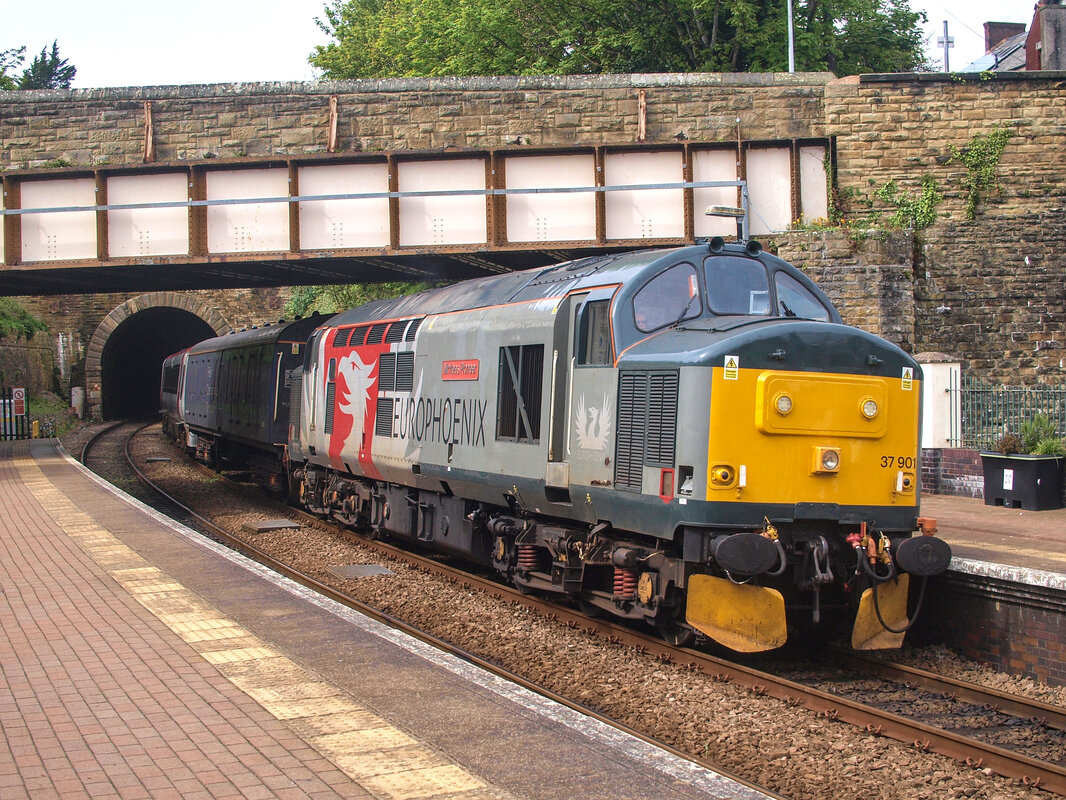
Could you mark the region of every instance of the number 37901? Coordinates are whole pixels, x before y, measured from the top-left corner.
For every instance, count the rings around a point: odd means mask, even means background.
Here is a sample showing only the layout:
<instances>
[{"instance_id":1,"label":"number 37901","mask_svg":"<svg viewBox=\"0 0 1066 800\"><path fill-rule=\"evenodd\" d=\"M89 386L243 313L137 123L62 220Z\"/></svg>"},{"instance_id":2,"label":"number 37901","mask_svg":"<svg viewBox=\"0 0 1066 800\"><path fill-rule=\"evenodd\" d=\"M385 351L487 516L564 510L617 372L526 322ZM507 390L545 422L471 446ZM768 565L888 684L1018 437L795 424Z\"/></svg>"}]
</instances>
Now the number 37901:
<instances>
[{"instance_id":1,"label":"number 37901","mask_svg":"<svg viewBox=\"0 0 1066 800\"><path fill-rule=\"evenodd\" d=\"M916 464L916 459L912 456L899 456L885 455L880 458L880 464L882 468L890 469L891 468L912 470Z\"/></svg>"}]
</instances>

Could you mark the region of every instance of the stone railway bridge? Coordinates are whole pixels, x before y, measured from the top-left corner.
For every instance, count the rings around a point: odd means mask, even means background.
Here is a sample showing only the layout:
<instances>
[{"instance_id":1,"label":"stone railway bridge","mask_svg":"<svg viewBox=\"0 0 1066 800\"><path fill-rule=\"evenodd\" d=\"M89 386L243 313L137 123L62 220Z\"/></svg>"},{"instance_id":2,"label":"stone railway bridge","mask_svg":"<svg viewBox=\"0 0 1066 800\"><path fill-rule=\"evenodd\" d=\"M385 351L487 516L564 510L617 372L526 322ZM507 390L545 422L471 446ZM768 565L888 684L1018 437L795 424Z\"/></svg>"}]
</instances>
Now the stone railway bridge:
<instances>
[{"instance_id":1,"label":"stone railway bridge","mask_svg":"<svg viewBox=\"0 0 1066 800\"><path fill-rule=\"evenodd\" d=\"M915 350L954 353L972 373L994 380L1061 382L1066 371L1066 263L1066 172L1066 72L985 76L878 75L836 80L830 74L654 75L390 80L303 84L256 84L0 93L0 162L7 210L30 208L37 189L76 184L109 196L127 179L187 173L194 200L216 174L281 170L298 180L315 167L384 165L384 174L417 173L419 162L481 162L490 187L502 158L513 181L521 157L570 157L596 173L623 175L676 164L684 181L746 179L764 213L751 229L765 246L805 268L830 293L846 320ZM685 188L669 202L682 211L663 229L654 209L632 233L612 234L608 200L597 198L581 234L544 236L537 224L516 235L508 198L486 198L484 240L420 242L404 250L402 197L387 200L380 242L341 242L315 258L300 248L311 234L289 204L286 237L269 257L236 244L212 248L208 211L189 211L183 255L117 254L125 245L102 211L88 211L89 252L65 253L62 240L21 213L4 215L0 294L13 295L51 325L47 339L0 347L0 382L19 380L43 388L85 384L93 416L113 417L153 407L160 358L208 335L277 319L289 294L285 284L379 280L427 273L460 276L553 261L584 250L681 243L705 234L700 188ZM996 171L999 185L983 191L973 221L967 218L967 169L950 155L1002 125L1011 135ZM891 196L917 198L924 177L931 175L943 197L933 225L916 232L890 231ZM821 229L815 216L862 219L873 210L876 227Z\"/></svg>"}]
</instances>

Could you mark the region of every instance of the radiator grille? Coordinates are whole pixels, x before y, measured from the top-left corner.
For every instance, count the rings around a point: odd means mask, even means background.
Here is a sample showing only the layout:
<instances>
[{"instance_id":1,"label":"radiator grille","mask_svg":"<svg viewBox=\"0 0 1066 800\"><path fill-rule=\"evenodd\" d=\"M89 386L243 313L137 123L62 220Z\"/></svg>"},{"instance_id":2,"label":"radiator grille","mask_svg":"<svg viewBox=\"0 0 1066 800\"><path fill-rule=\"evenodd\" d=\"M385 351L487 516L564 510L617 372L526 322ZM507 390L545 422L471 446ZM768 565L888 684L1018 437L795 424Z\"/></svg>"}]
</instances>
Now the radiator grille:
<instances>
[{"instance_id":1,"label":"radiator grille","mask_svg":"<svg viewBox=\"0 0 1066 800\"><path fill-rule=\"evenodd\" d=\"M336 386L335 382L330 381L327 386L325 414L324 429L325 434L332 434L333 430Z\"/></svg>"},{"instance_id":2,"label":"radiator grille","mask_svg":"<svg viewBox=\"0 0 1066 800\"><path fill-rule=\"evenodd\" d=\"M617 488L633 491L641 491L643 466L674 467L677 414L678 377L676 372L655 372L651 373L621 373L619 378L618 411L615 468L615 484Z\"/></svg>"},{"instance_id":3,"label":"radiator grille","mask_svg":"<svg viewBox=\"0 0 1066 800\"><path fill-rule=\"evenodd\" d=\"M396 391L408 392L413 391L414 352L401 352L397 354L395 383L396 385Z\"/></svg>"}]
</instances>

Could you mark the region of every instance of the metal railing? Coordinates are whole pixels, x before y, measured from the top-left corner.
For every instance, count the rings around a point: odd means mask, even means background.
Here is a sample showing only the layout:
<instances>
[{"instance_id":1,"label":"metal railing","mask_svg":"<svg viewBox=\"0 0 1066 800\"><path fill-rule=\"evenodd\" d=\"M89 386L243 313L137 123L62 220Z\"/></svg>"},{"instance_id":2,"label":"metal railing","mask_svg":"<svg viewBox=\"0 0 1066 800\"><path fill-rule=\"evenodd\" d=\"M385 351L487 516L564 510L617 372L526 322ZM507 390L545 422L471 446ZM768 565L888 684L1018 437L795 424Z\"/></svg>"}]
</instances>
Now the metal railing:
<instances>
[{"instance_id":1,"label":"metal railing","mask_svg":"<svg viewBox=\"0 0 1066 800\"><path fill-rule=\"evenodd\" d=\"M953 409L959 409L960 418L952 421L951 429L952 433L951 446L987 450L994 450L998 440L1007 432L1019 434L1022 423L1039 414L1044 414L1053 422L1058 435L1066 434L1066 386L1037 385L1033 386L1007 386L990 384L971 376L962 375L957 383L953 380L948 392L957 394L959 402L950 404Z\"/></svg>"},{"instance_id":2,"label":"metal railing","mask_svg":"<svg viewBox=\"0 0 1066 800\"><path fill-rule=\"evenodd\" d=\"M17 406L13 388L0 386L0 440L29 439L32 433L28 415L24 413L20 414L15 413L16 409L23 410L25 401L24 393Z\"/></svg>"}]
</instances>

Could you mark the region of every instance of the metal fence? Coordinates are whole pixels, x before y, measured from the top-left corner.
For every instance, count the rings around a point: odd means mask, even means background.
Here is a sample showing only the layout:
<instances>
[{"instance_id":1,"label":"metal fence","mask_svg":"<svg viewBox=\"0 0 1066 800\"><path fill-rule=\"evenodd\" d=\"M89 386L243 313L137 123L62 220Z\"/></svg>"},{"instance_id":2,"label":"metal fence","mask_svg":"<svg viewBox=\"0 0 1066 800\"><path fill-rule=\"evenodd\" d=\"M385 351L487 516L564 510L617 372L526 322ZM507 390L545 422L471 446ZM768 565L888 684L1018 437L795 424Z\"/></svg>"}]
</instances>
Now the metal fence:
<instances>
[{"instance_id":1,"label":"metal fence","mask_svg":"<svg viewBox=\"0 0 1066 800\"><path fill-rule=\"evenodd\" d=\"M960 418L951 422L952 435L951 446L993 451L999 438L1008 432L1018 434L1022 423L1041 413L1050 418L1060 436L1066 434L1066 386L1006 386L989 384L971 376L963 375L957 383L953 380L948 392L957 394L959 402L951 404L952 409L958 409Z\"/></svg>"},{"instance_id":2,"label":"metal fence","mask_svg":"<svg viewBox=\"0 0 1066 800\"><path fill-rule=\"evenodd\" d=\"M31 438L31 428L28 413L16 414L16 410L25 410L25 398L24 393L17 403L14 395L15 389L0 386L0 440L27 439Z\"/></svg>"}]
</instances>

